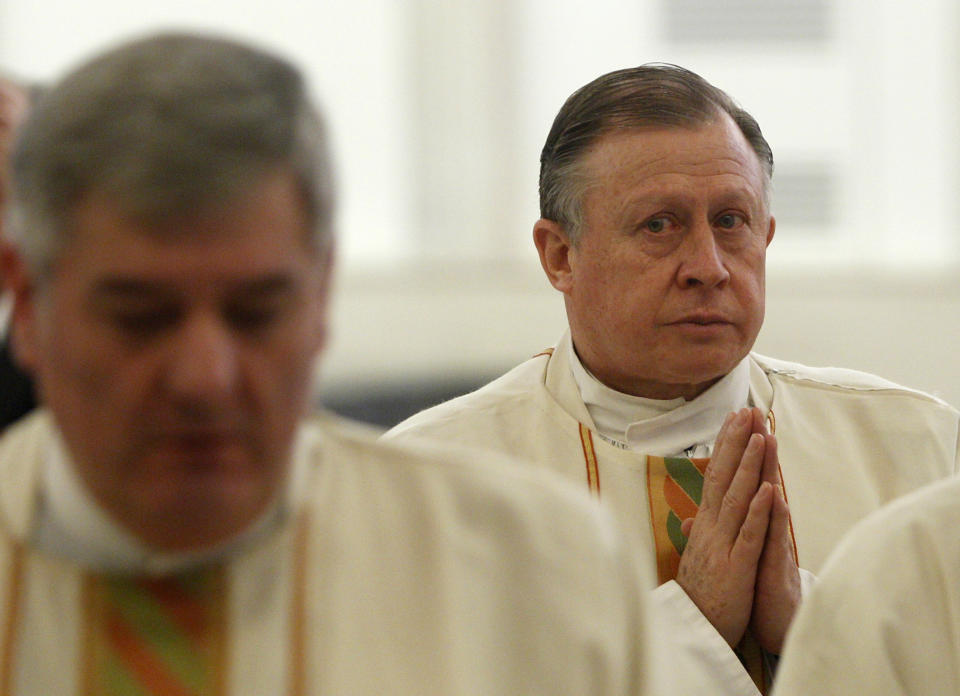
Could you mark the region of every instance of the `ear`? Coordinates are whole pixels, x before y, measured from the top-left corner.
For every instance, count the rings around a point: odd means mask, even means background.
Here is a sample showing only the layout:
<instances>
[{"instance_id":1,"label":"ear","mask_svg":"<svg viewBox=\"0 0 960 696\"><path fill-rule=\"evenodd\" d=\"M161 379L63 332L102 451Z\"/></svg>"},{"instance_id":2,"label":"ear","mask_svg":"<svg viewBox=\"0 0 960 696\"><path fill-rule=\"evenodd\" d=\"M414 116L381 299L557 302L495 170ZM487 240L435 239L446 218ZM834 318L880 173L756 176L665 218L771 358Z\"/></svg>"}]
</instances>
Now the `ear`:
<instances>
[{"instance_id":1,"label":"ear","mask_svg":"<svg viewBox=\"0 0 960 696\"><path fill-rule=\"evenodd\" d=\"M535 224L533 230L533 240L539 254L541 265L549 281L554 288L564 293L568 293L573 287L571 256L574 250L566 232L560 224L551 220L541 218Z\"/></svg>"},{"instance_id":2,"label":"ear","mask_svg":"<svg viewBox=\"0 0 960 696\"><path fill-rule=\"evenodd\" d=\"M10 337L13 355L23 369L32 372L36 364L37 346L36 342L37 294L35 284L27 269L25 261L19 251L10 242L0 241L0 276L3 292L8 294L13 302L10 317Z\"/></svg>"},{"instance_id":3,"label":"ear","mask_svg":"<svg viewBox=\"0 0 960 696\"><path fill-rule=\"evenodd\" d=\"M771 215L769 223L769 229L766 238L766 245L769 246L773 239L775 233L776 223L775 218Z\"/></svg>"}]
</instances>

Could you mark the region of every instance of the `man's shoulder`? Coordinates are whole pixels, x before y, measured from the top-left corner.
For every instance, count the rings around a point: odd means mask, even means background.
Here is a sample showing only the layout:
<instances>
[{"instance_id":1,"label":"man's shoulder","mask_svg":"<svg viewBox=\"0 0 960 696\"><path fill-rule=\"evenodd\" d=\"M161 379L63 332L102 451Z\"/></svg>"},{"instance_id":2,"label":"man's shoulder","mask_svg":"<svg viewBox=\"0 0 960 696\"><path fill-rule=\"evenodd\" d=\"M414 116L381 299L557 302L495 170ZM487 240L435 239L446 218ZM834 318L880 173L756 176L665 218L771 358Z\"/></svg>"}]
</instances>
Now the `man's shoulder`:
<instances>
[{"instance_id":1,"label":"man's shoulder","mask_svg":"<svg viewBox=\"0 0 960 696\"><path fill-rule=\"evenodd\" d=\"M0 435L0 528L10 532L16 537L23 537L27 530L32 513L35 485L45 455L56 434L52 417L45 409L39 409L15 422Z\"/></svg>"},{"instance_id":2,"label":"man's shoulder","mask_svg":"<svg viewBox=\"0 0 960 696\"><path fill-rule=\"evenodd\" d=\"M777 386L788 384L799 389L821 392L826 395L843 393L852 396L902 398L937 409L943 409L956 413L956 409L934 395L902 385L870 373L846 368L832 367L814 367L798 363L773 358L755 353L751 353L751 359L765 373L769 380Z\"/></svg>"},{"instance_id":3,"label":"man's shoulder","mask_svg":"<svg viewBox=\"0 0 960 696\"><path fill-rule=\"evenodd\" d=\"M51 414L44 409L38 409L20 418L0 433L0 463L5 463L11 460L23 461L35 459L39 450L44 447L54 435L54 429Z\"/></svg>"},{"instance_id":4,"label":"man's shoulder","mask_svg":"<svg viewBox=\"0 0 960 696\"><path fill-rule=\"evenodd\" d=\"M847 576L850 585L863 587L863 577L884 577L889 586L889 595L896 595L894 575L909 586L901 589L907 592L920 589L913 585L916 577L926 574L928 568L936 568L935 575L945 568L954 569L948 572L954 576L960 569L960 554L952 544L943 544L944 532L960 525L960 477L949 477L929 484L906 494L867 515L845 534L823 568L821 579L831 585L837 575ZM911 573L897 573L890 569L896 566L912 568Z\"/></svg>"},{"instance_id":5,"label":"man's shoulder","mask_svg":"<svg viewBox=\"0 0 960 696\"><path fill-rule=\"evenodd\" d=\"M544 388L545 371L551 351L545 351L521 363L496 379L471 392L424 410L410 417L389 431L386 437L391 438L404 434L421 434L429 436L439 430L445 430L448 426L482 428L483 423L496 423L498 427L535 407Z\"/></svg>"},{"instance_id":6,"label":"man's shoulder","mask_svg":"<svg viewBox=\"0 0 960 696\"><path fill-rule=\"evenodd\" d=\"M901 534L917 540L917 533L925 535L931 543L942 547L941 541L945 530L955 529L960 523L960 477L952 476L929 484L904 495L866 517L859 525L864 529L855 533L865 536L879 537L881 547L891 531L899 529Z\"/></svg>"},{"instance_id":7,"label":"man's shoulder","mask_svg":"<svg viewBox=\"0 0 960 696\"><path fill-rule=\"evenodd\" d=\"M547 498L567 499L577 505L586 502L589 509L594 503L581 488L552 473L524 465L509 455L492 450L454 442L415 437L401 440L383 438L379 430L363 424L325 413L316 415L306 426L315 445L314 463L336 467L348 467L356 471L364 467L371 471L382 472L386 476L410 477L445 481L454 486L463 483L474 489L544 491Z\"/></svg>"},{"instance_id":8,"label":"man's shoulder","mask_svg":"<svg viewBox=\"0 0 960 696\"><path fill-rule=\"evenodd\" d=\"M777 675L779 694L860 693L957 693L955 676L956 658L949 647L954 639L960 593L957 582L960 571L960 554L955 544L944 543L944 533L960 524L960 481L954 476L905 495L865 517L842 537L818 574L818 581L804 601L791 627ZM896 665L913 665L904 682Z\"/></svg>"},{"instance_id":9,"label":"man's shoulder","mask_svg":"<svg viewBox=\"0 0 960 696\"><path fill-rule=\"evenodd\" d=\"M316 446L312 459L314 465L328 468L334 475L324 480L337 480L344 489L362 492L365 498L397 501L411 514L427 516L439 510L460 511L445 522L454 526L480 524L487 530L491 529L483 520L494 518L511 520L521 528L544 530L543 524L558 525L559 534L597 542L596 534L608 535L612 524L608 514L579 486L541 468L526 466L502 453L435 440L412 438L400 441L377 439L378 431L324 413L307 425ZM593 528L592 532L579 533L574 529L582 524Z\"/></svg>"}]
</instances>

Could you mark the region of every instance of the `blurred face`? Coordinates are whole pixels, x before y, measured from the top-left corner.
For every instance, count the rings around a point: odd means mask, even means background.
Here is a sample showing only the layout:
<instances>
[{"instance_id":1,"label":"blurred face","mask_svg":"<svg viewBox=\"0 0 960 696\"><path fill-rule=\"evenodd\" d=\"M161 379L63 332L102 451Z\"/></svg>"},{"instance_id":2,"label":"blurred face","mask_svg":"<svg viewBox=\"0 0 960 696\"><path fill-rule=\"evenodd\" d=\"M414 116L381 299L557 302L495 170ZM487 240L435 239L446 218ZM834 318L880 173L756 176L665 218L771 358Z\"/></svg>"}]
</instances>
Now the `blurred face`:
<instances>
[{"instance_id":1,"label":"blurred face","mask_svg":"<svg viewBox=\"0 0 960 696\"><path fill-rule=\"evenodd\" d=\"M77 208L75 235L42 288L31 287L21 271L14 317L18 353L37 378L42 400L58 422L81 479L110 514L152 547L169 550L196 548L220 542L239 532L266 510L286 477L292 441L310 392L314 360L324 341L328 260L308 247L309 225L292 176L283 171L265 177L235 200L159 228L145 227L125 216L112 201L91 194Z\"/></svg>"},{"instance_id":2,"label":"blurred face","mask_svg":"<svg viewBox=\"0 0 960 696\"><path fill-rule=\"evenodd\" d=\"M764 176L758 159L729 116L697 129L670 128L617 133L602 138L585 157L584 165L590 185L583 200L583 230L577 246L568 245L564 231L548 221L538 221L535 234L541 258L554 286L564 292L573 342L583 363L599 379L618 391L653 398L694 397L732 369L751 349L763 320L765 251L775 231L764 200Z\"/></svg>"}]
</instances>

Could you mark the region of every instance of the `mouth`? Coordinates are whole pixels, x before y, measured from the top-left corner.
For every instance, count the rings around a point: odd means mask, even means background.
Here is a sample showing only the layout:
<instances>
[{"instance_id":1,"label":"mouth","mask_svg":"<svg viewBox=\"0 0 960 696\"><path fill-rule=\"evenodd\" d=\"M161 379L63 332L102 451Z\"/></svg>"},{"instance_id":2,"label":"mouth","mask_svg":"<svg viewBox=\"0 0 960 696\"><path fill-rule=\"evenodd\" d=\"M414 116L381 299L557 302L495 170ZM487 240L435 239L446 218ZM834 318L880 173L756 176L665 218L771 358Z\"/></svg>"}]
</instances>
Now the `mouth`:
<instances>
[{"instance_id":1,"label":"mouth","mask_svg":"<svg viewBox=\"0 0 960 696\"><path fill-rule=\"evenodd\" d=\"M687 316L668 323L674 325L714 326L721 325L728 325L732 323L721 315L707 314L697 314Z\"/></svg>"},{"instance_id":2,"label":"mouth","mask_svg":"<svg viewBox=\"0 0 960 696\"><path fill-rule=\"evenodd\" d=\"M158 437L158 442L173 451L186 456L207 456L222 455L239 448L242 440L241 435L235 431L212 430L190 430L167 432Z\"/></svg>"}]
</instances>

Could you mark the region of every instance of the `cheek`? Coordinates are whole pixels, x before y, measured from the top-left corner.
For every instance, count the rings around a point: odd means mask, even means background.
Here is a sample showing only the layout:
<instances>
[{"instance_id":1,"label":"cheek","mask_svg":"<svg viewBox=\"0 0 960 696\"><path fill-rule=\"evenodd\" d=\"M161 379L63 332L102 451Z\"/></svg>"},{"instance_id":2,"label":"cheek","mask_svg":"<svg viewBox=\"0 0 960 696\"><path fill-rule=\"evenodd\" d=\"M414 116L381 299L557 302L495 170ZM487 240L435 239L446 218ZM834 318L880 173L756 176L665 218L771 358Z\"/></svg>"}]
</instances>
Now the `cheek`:
<instances>
[{"instance_id":1,"label":"cheek","mask_svg":"<svg viewBox=\"0 0 960 696\"><path fill-rule=\"evenodd\" d=\"M314 382L318 354L324 341L325 333L322 325L309 326L302 324L293 335L273 346L268 355L261 356L259 381L262 388L267 390L277 409L284 409L285 403L299 412L302 402L310 395Z\"/></svg>"},{"instance_id":2,"label":"cheek","mask_svg":"<svg viewBox=\"0 0 960 696\"><path fill-rule=\"evenodd\" d=\"M765 280L765 247L758 246L744 251L732 257L730 264L731 275L736 279L738 284L744 288L749 288L754 291L762 293L764 288Z\"/></svg>"},{"instance_id":3,"label":"cheek","mask_svg":"<svg viewBox=\"0 0 960 696\"><path fill-rule=\"evenodd\" d=\"M156 395L151 393L160 364L158 351L133 350L122 343L98 322L73 312L66 310L58 315L62 320L37 325L37 364L36 375L41 393L45 400L57 400L62 405L77 411L87 410L89 418L101 413L105 419L122 420L124 416L142 411L145 405L156 399Z\"/></svg>"},{"instance_id":4,"label":"cheek","mask_svg":"<svg viewBox=\"0 0 960 696\"><path fill-rule=\"evenodd\" d=\"M103 351L92 345L93 339L83 327L69 320L69 315L60 314L66 318L60 322L51 322L41 319L36 326L35 337L36 376L41 385L54 389L91 390L97 382L102 382L107 375L96 359L97 355L101 355L100 361L104 361ZM101 388L106 388L106 384L101 384ZM111 361L115 369L117 364Z\"/></svg>"},{"instance_id":5,"label":"cheek","mask_svg":"<svg viewBox=\"0 0 960 696\"><path fill-rule=\"evenodd\" d=\"M746 320L752 328L758 329L763 319L765 308L765 280L764 253L755 254L740 265L734 276L736 284L734 288L735 295Z\"/></svg>"}]
</instances>

